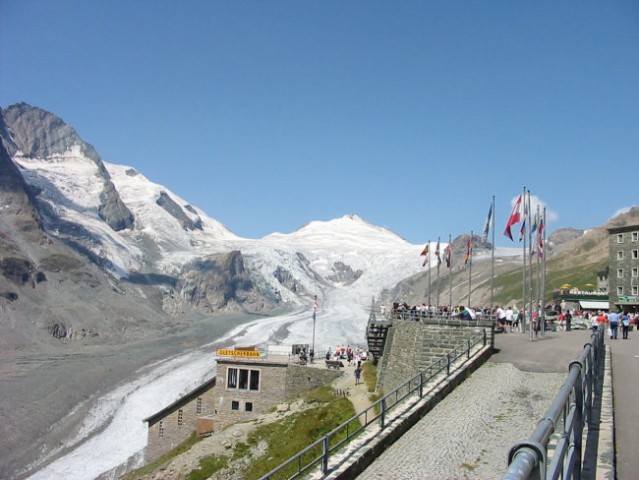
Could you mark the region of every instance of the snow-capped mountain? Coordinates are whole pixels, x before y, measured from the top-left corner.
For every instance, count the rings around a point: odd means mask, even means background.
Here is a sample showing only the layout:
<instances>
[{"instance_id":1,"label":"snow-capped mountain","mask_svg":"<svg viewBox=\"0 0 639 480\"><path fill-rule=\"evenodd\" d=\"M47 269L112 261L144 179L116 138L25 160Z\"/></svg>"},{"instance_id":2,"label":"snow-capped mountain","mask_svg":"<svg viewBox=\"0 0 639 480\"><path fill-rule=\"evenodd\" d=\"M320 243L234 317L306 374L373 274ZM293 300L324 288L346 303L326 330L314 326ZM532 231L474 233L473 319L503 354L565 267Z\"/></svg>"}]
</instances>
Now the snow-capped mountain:
<instances>
[{"instance_id":1,"label":"snow-capped mountain","mask_svg":"<svg viewBox=\"0 0 639 480\"><path fill-rule=\"evenodd\" d=\"M86 256L113 278L123 291L144 287L147 299L155 302L160 294L163 311L170 313L187 308L199 309L207 313L234 310L264 312L282 305L307 305L316 295L321 303L328 290L348 288L356 301L370 305L371 295L389 287L420 270L419 246L412 245L390 231L368 223L354 214L326 222L312 222L289 234L275 233L260 239L247 239L236 236L223 225L163 186L152 182L134 168L102 161L95 149L80 138L73 128L51 113L25 104L17 104L1 110L5 126L2 136L4 144L36 199L36 204L47 234ZM160 293L149 293L149 288L156 288Z\"/></svg>"}]
</instances>

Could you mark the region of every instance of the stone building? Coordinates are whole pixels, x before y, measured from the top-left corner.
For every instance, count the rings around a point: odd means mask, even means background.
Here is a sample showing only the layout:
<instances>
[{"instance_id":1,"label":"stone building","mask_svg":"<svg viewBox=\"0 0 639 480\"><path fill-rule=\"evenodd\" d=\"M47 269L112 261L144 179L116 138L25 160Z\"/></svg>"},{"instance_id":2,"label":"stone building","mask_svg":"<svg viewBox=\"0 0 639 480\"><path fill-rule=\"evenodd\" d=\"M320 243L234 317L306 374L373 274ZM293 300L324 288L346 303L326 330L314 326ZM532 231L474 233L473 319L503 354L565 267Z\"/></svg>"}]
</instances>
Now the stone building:
<instances>
[{"instance_id":1,"label":"stone building","mask_svg":"<svg viewBox=\"0 0 639 480\"><path fill-rule=\"evenodd\" d=\"M625 311L639 311L639 225L628 225L623 227L609 228L609 263L610 267L608 280L609 284L609 294L610 312L620 308Z\"/></svg>"},{"instance_id":2,"label":"stone building","mask_svg":"<svg viewBox=\"0 0 639 480\"><path fill-rule=\"evenodd\" d=\"M279 405L297 397L303 392L330 383L342 373L331 370L327 370L323 362L312 365L301 365L297 355L273 355L253 350L239 350L219 349L215 377L150 417L143 420L148 423L148 437L145 455L147 461L153 460L181 443L195 430L200 436L220 430L233 423L250 420L264 413L271 411Z\"/></svg>"}]
</instances>

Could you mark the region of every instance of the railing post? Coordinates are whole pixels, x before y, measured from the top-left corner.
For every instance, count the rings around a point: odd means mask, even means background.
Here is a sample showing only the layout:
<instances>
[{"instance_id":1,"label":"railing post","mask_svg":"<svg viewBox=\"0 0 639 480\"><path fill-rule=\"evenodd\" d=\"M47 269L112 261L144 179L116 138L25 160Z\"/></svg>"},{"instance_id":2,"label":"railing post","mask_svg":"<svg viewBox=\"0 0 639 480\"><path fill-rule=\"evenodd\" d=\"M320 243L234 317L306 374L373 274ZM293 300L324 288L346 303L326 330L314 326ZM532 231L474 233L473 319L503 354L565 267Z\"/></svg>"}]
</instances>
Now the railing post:
<instances>
[{"instance_id":1,"label":"railing post","mask_svg":"<svg viewBox=\"0 0 639 480\"><path fill-rule=\"evenodd\" d=\"M423 370L421 373L420 371L419 382L419 397L422 398L423 396L423 384L424 386L423 375L424 375Z\"/></svg>"},{"instance_id":2,"label":"railing post","mask_svg":"<svg viewBox=\"0 0 639 480\"><path fill-rule=\"evenodd\" d=\"M380 402L380 428L383 429L385 425L386 404L386 397L382 397L381 401Z\"/></svg>"},{"instance_id":3,"label":"railing post","mask_svg":"<svg viewBox=\"0 0 639 480\"><path fill-rule=\"evenodd\" d=\"M451 361L450 354L448 353L446 354L447 364L447 377L450 376L451 366Z\"/></svg>"},{"instance_id":4,"label":"railing post","mask_svg":"<svg viewBox=\"0 0 639 480\"><path fill-rule=\"evenodd\" d=\"M327 434L323 438L323 445L322 466L322 470L324 474L328 474L329 449L329 439Z\"/></svg>"}]
</instances>

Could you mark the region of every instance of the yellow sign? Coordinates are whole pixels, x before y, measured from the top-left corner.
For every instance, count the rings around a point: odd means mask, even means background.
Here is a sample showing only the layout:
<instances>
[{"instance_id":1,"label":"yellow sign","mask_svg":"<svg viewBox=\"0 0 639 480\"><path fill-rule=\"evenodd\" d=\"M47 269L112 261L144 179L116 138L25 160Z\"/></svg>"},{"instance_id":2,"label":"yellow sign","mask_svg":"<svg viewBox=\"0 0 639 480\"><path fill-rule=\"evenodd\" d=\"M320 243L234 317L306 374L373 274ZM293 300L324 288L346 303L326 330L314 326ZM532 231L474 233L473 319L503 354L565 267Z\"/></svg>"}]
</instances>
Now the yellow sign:
<instances>
[{"instance_id":1,"label":"yellow sign","mask_svg":"<svg viewBox=\"0 0 639 480\"><path fill-rule=\"evenodd\" d=\"M216 353L219 356L228 356L248 358L259 358L263 355L260 351L252 350L245 350L223 349L217 349Z\"/></svg>"}]
</instances>

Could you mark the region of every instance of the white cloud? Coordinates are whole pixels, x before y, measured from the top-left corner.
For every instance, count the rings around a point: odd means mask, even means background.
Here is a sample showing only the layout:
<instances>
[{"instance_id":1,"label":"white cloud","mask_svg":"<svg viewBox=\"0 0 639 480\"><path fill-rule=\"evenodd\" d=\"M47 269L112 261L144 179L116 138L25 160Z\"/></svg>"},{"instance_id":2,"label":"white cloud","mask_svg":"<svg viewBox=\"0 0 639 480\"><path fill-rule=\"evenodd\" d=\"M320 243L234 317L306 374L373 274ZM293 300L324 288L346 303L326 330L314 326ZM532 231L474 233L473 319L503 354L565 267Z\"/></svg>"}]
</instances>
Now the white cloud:
<instances>
[{"instance_id":1,"label":"white cloud","mask_svg":"<svg viewBox=\"0 0 639 480\"><path fill-rule=\"evenodd\" d=\"M538 197L534 195L530 195L530 211L535 214L537 210L537 206L539 206L540 215L543 215L544 206L546 209L546 224L549 224L555 222L559 219L559 214L553 210L548 207L545 202ZM516 197L511 200L511 207L514 207L516 200L520 197Z\"/></svg>"}]
</instances>

